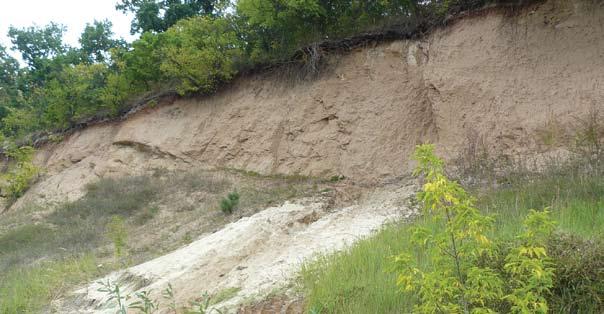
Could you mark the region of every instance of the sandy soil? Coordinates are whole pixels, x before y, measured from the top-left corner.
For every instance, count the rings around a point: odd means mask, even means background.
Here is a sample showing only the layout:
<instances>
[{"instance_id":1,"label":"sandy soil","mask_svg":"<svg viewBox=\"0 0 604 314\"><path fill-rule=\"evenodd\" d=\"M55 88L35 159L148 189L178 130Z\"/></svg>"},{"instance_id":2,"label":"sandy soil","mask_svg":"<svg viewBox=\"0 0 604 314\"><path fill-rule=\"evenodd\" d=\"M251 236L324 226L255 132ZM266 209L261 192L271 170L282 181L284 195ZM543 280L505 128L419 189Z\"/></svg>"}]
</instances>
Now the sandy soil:
<instances>
[{"instance_id":1,"label":"sandy soil","mask_svg":"<svg viewBox=\"0 0 604 314\"><path fill-rule=\"evenodd\" d=\"M356 205L326 211L327 205L323 198L307 199L270 208L230 224L217 232L203 236L185 247L145 263L111 274L99 280L119 283L126 295L139 291L152 291L154 296L160 298L159 292L165 289L169 283L173 286L179 304L183 305L206 292L214 294L228 288L240 289L234 297L215 306L233 311L245 300L259 300L277 289L285 289L295 276L302 262L319 254L341 249L374 232L387 222L408 218L416 213L409 205L408 201L416 189L414 184L409 184L381 189L368 195ZM76 291L74 295L54 305L57 313L115 313L114 303L106 301L108 295L97 291L100 286L97 281Z\"/></svg>"}]
</instances>

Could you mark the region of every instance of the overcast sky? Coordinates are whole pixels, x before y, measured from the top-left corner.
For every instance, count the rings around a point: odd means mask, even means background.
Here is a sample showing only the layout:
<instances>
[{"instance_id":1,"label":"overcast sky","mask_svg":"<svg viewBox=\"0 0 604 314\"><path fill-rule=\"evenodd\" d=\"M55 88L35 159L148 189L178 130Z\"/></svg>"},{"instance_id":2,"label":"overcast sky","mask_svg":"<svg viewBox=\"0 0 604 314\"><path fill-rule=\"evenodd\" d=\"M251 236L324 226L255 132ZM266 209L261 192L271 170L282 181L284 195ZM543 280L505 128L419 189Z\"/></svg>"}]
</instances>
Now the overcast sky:
<instances>
[{"instance_id":1,"label":"overcast sky","mask_svg":"<svg viewBox=\"0 0 604 314\"><path fill-rule=\"evenodd\" d=\"M122 37L129 41L134 38L129 34L131 17L125 15L114 8L118 0L2 0L2 7L0 10L0 43L7 48L11 46L7 34L9 26L22 27L26 27L34 24L41 26L45 25L52 21L65 25L68 31L64 34L64 42L70 45L74 46L78 45L78 39L86 24L96 20L109 19L113 24L113 30L117 37Z\"/></svg>"}]
</instances>

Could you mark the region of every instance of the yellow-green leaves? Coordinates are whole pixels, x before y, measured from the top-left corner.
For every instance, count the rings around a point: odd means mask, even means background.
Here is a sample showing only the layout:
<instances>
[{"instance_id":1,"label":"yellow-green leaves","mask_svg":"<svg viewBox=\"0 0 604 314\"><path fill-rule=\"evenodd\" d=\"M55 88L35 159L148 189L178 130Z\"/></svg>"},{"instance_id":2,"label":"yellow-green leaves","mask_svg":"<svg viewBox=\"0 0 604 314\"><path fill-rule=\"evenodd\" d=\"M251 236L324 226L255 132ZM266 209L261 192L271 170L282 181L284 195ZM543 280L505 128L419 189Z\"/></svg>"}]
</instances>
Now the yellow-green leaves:
<instances>
[{"instance_id":1,"label":"yellow-green leaves","mask_svg":"<svg viewBox=\"0 0 604 314\"><path fill-rule=\"evenodd\" d=\"M548 309L547 301L545 297L549 290L553 286L554 272L553 265L547 254L545 246L545 242L555 228L555 222L549 217L549 211L545 210L540 212L532 210L524 222L525 232L518 237L524 244L511 250L507 256L505 262L504 269L510 276L511 280L512 290L505 298L512 304L512 311L515 313L547 313Z\"/></svg>"},{"instance_id":2,"label":"yellow-green leaves","mask_svg":"<svg viewBox=\"0 0 604 314\"><path fill-rule=\"evenodd\" d=\"M33 163L34 148L27 146L22 147L11 147L6 151L6 155L13 160L12 165L10 165L8 171L0 176L1 181L5 182L4 186L1 187L4 193L11 198L15 199L23 195L25 191L29 188L37 175L39 170Z\"/></svg>"},{"instance_id":3,"label":"yellow-green leaves","mask_svg":"<svg viewBox=\"0 0 604 314\"><path fill-rule=\"evenodd\" d=\"M115 257L118 261L125 253L124 250L126 249L127 243L127 231L124 220L118 215L112 217L111 221L107 225L107 236L110 238L114 245L114 251Z\"/></svg>"},{"instance_id":4,"label":"yellow-green leaves","mask_svg":"<svg viewBox=\"0 0 604 314\"><path fill-rule=\"evenodd\" d=\"M547 305L544 295L553 284L553 270L548 259L544 243L555 227L547 211L539 212L533 210L524 222L525 232L518 237L522 244L510 251L506 258L503 271L497 267L487 267L485 261L496 256L496 247L493 240L487 236L493 229L494 219L480 213L473 200L459 184L448 179L445 174L443 161L434 155L434 147L430 145L419 145L416 150L414 156L418 163L416 174L423 174L425 183L418 197L424 208L423 212L436 228L414 228L412 233L413 243L425 253L416 260L404 253L395 258L398 275L397 284L403 291L414 291L419 301L413 310L418 313L496 313L500 308L509 309L516 313L546 313ZM419 269L419 258L427 258L432 269Z\"/></svg>"},{"instance_id":5,"label":"yellow-green leaves","mask_svg":"<svg viewBox=\"0 0 604 314\"><path fill-rule=\"evenodd\" d=\"M180 94L195 92L210 93L214 92L219 83L229 81L237 72L236 64L242 58L242 44L230 20L226 19L215 19L207 17L197 17L181 21L168 30L164 35L166 42L162 49L164 59L161 64L160 68L165 75L178 81L176 88Z\"/></svg>"}]
</instances>

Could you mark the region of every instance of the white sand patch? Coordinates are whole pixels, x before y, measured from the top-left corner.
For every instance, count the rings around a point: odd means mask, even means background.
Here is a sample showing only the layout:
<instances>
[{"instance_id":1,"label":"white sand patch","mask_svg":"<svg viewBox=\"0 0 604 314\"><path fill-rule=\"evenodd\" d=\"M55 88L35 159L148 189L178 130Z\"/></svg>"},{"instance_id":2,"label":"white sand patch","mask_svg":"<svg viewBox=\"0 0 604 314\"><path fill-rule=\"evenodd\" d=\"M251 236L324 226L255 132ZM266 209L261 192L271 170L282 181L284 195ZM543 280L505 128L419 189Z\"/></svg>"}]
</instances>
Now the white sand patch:
<instances>
[{"instance_id":1,"label":"white sand patch","mask_svg":"<svg viewBox=\"0 0 604 314\"><path fill-rule=\"evenodd\" d=\"M232 309L245 300L252 298L261 298L275 289L282 287L294 278L302 262L318 254L338 250L376 231L386 222L411 215L412 211L406 205L406 200L414 193L414 185L375 192L357 205L326 212L324 200L316 199L284 204L278 207L272 207L250 217L246 217L171 253L139 265L112 274L100 280L118 282L126 294L132 294L136 291L152 291L154 296L159 298L161 292L170 282L173 287L178 301L182 306L204 292L215 293L229 287L241 288L236 296L216 306ZM57 309L60 313L115 313L114 302L106 302L107 295L97 291L100 286L96 282L77 291L77 303Z\"/></svg>"}]
</instances>

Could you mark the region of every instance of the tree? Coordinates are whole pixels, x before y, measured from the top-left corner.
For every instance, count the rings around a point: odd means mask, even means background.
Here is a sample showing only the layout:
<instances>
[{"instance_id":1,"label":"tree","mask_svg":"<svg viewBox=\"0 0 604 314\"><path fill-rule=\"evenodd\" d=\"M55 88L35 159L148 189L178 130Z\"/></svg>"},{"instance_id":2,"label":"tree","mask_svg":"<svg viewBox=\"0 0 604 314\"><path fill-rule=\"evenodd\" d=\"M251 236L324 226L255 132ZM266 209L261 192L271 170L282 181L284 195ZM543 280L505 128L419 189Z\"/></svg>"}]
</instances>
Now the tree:
<instances>
[{"instance_id":1,"label":"tree","mask_svg":"<svg viewBox=\"0 0 604 314\"><path fill-rule=\"evenodd\" d=\"M199 15L206 15L210 16L215 14L219 5L224 0L122 0L116 5L116 9L125 13L130 12L134 13L135 17L131 24L131 33L134 34L138 32L163 32L180 20Z\"/></svg>"},{"instance_id":2,"label":"tree","mask_svg":"<svg viewBox=\"0 0 604 314\"><path fill-rule=\"evenodd\" d=\"M176 88L180 94L199 91L203 93L212 93L220 83L229 80L236 74L238 69L237 64L242 56L242 44L239 40L238 35L231 22L225 18L196 17L179 22L164 34L166 42L162 49L164 58L161 64L161 70L168 78L177 80Z\"/></svg>"},{"instance_id":3,"label":"tree","mask_svg":"<svg viewBox=\"0 0 604 314\"><path fill-rule=\"evenodd\" d=\"M246 42L250 43L248 52L253 62L269 62L274 59L289 58L294 50L321 37L321 27L324 23L326 11L319 0L240 0L237 5L237 12L244 21L245 29L251 30L245 34Z\"/></svg>"},{"instance_id":4,"label":"tree","mask_svg":"<svg viewBox=\"0 0 604 314\"><path fill-rule=\"evenodd\" d=\"M77 64L81 62L80 52L76 49L69 47L63 43L63 34L66 28L53 22L43 27L31 27L19 29L12 27L9 30L9 36L13 45L12 49L20 52L23 60L27 63L28 67L21 76L20 83L20 89L26 96L31 94L36 86L42 86L45 82L61 72L64 66Z\"/></svg>"},{"instance_id":5,"label":"tree","mask_svg":"<svg viewBox=\"0 0 604 314\"><path fill-rule=\"evenodd\" d=\"M19 69L19 65L16 59L9 55L4 47L0 44L0 120L8 114L9 108L15 105L19 92L17 87L18 83Z\"/></svg>"},{"instance_id":6,"label":"tree","mask_svg":"<svg viewBox=\"0 0 604 314\"><path fill-rule=\"evenodd\" d=\"M114 49L113 56L116 64L118 64L127 80L134 86L148 90L156 87L157 83L166 80L160 70L160 65L164 57L162 53L162 47L165 45L164 34L155 34L147 32L142 34L140 38L132 43L132 50L118 49Z\"/></svg>"},{"instance_id":7,"label":"tree","mask_svg":"<svg viewBox=\"0 0 604 314\"><path fill-rule=\"evenodd\" d=\"M245 34L246 42L250 43L249 52L253 60L257 62L269 62L274 59L289 58L294 50L328 38L346 36L391 23L391 20L404 19L409 19L417 4L418 0L239 0L237 4L237 13L244 22L242 28L249 31Z\"/></svg>"},{"instance_id":8,"label":"tree","mask_svg":"<svg viewBox=\"0 0 604 314\"><path fill-rule=\"evenodd\" d=\"M551 260L547 255L546 244L555 228L555 222L551 219L549 211L531 211L524 222L524 231L518 238L521 243L512 247L506 255L503 268L487 261L497 259L499 246L489 238L494 226L494 218L482 214L474 204L474 199L457 183L447 178L444 171L444 162L434 154L434 145L425 144L417 146L414 157L418 164L415 174L423 174L425 182L418 198L423 206L424 223L413 228L412 241L420 249L415 259L406 252L394 257L398 270L397 284L402 290L415 293L418 300L414 308L413 313L496 313L503 309L505 313L548 313L547 297L553 284L554 272ZM419 260L428 261L423 266Z\"/></svg>"},{"instance_id":9,"label":"tree","mask_svg":"<svg viewBox=\"0 0 604 314\"><path fill-rule=\"evenodd\" d=\"M45 120L51 123L54 127L65 128L73 126L74 124L103 110L103 94L108 72L107 66L103 64L93 64L91 65L81 64L73 67L67 67L58 75L47 83L44 87L43 94L47 104L44 116Z\"/></svg>"},{"instance_id":10,"label":"tree","mask_svg":"<svg viewBox=\"0 0 604 314\"><path fill-rule=\"evenodd\" d=\"M95 21L91 24L87 24L79 40L81 47L80 49L83 56L84 61L88 63L92 63L96 62L100 63L107 62L109 58L109 51L113 48L127 46L124 40L113 39L112 24L109 20L99 21Z\"/></svg>"},{"instance_id":11,"label":"tree","mask_svg":"<svg viewBox=\"0 0 604 314\"><path fill-rule=\"evenodd\" d=\"M66 29L64 26L52 22L44 27L31 27L19 29L10 26L8 34L13 45L13 49L20 52L23 60L32 68L39 68L41 60L47 60L63 54L67 51L67 47L63 43L63 34Z\"/></svg>"}]
</instances>

